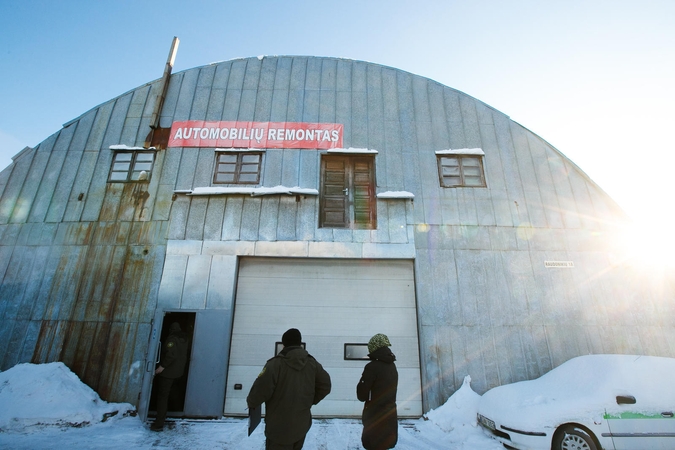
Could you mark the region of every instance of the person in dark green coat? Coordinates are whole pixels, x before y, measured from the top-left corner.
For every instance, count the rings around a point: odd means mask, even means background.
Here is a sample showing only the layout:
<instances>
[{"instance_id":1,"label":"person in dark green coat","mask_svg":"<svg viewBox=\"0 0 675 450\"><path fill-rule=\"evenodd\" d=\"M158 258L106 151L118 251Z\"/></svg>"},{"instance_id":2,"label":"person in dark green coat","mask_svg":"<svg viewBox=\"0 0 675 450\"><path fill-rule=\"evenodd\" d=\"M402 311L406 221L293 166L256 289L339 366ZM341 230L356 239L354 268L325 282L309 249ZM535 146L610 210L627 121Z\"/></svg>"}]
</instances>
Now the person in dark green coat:
<instances>
[{"instance_id":1,"label":"person in dark green coat","mask_svg":"<svg viewBox=\"0 0 675 450\"><path fill-rule=\"evenodd\" d=\"M187 361L188 345L188 334L182 331L179 323L175 322L170 325L169 334L162 348L159 364L155 371L155 379L157 394L156 418L151 426L151 430L156 431L162 431L164 426L168 405L168 401L172 386L175 380L179 378L183 375Z\"/></svg>"},{"instance_id":2,"label":"person in dark green coat","mask_svg":"<svg viewBox=\"0 0 675 450\"><path fill-rule=\"evenodd\" d=\"M387 336L383 334L375 334L368 343L369 357L370 361L365 367L357 387L357 399L365 403L362 415L363 430L362 435L362 445L367 450L382 450L394 448L397 442L398 434L398 426L396 402L398 375L395 363L396 358L389 348L391 344Z\"/></svg>"},{"instance_id":3,"label":"person in dark green coat","mask_svg":"<svg viewBox=\"0 0 675 450\"><path fill-rule=\"evenodd\" d=\"M320 363L301 347L302 336L299 330L292 328L285 332L282 337L283 349L278 355L268 360L252 386L247 398L248 408L254 408L266 403L265 424L266 450L299 450L303 447L306 435L312 423L311 407L326 397L331 392L331 379Z\"/></svg>"}]
</instances>

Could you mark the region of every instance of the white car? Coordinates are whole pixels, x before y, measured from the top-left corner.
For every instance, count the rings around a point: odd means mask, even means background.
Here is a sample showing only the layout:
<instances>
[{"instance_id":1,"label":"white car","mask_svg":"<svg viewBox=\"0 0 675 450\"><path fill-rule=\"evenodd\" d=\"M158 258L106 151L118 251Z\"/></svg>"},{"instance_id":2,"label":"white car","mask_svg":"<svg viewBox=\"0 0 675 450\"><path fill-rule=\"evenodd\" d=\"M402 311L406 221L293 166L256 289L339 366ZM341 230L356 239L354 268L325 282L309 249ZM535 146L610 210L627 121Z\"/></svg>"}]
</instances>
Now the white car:
<instances>
[{"instance_id":1,"label":"white car","mask_svg":"<svg viewBox=\"0 0 675 450\"><path fill-rule=\"evenodd\" d=\"M623 355L588 355L571 359L537 379L500 386L489 390L480 399L477 419L482 426L508 449L531 450L639 450L675 449L675 358Z\"/></svg>"}]
</instances>

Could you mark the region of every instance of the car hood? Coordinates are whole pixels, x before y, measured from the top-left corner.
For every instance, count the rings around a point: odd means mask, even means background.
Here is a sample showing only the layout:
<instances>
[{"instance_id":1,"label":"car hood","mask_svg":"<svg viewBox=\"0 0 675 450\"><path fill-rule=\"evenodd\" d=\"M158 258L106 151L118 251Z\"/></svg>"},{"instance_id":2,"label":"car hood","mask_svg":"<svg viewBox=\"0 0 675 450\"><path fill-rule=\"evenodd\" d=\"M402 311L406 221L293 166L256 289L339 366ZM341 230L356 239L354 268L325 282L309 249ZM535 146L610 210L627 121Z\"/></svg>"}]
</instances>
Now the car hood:
<instances>
[{"instance_id":1,"label":"car hood","mask_svg":"<svg viewBox=\"0 0 675 450\"><path fill-rule=\"evenodd\" d=\"M613 355L589 355L573 359L535 380L518 382L494 388L484 394L480 399L478 412L500 424L526 431L540 431L567 422L600 423L605 413L618 413L628 410L657 410L675 401L675 394L668 381L675 371L675 359L643 356ZM619 395L635 396L639 402L635 405L618 405L615 398Z\"/></svg>"}]
</instances>

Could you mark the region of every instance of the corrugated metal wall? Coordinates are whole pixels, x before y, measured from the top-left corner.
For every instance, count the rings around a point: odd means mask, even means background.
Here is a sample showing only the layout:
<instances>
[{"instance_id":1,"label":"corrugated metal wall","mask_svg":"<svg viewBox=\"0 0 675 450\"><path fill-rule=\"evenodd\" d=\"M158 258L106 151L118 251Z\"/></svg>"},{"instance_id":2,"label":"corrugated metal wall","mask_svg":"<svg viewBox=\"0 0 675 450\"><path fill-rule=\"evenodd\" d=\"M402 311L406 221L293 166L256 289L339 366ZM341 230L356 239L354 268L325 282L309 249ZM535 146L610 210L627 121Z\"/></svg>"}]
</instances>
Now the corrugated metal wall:
<instances>
[{"instance_id":1,"label":"corrugated metal wall","mask_svg":"<svg viewBox=\"0 0 675 450\"><path fill-rule=\"evenodd\" d=\"M62 361L106 400L135 402L140 392L141 371L155 309L158 285L164 261L170 202L156 201L160 176L145 184L108 184L107 180L112 154L108 146L142 137L143 129L139 124L145 116L150 84L87 112L32 150L25 150L0 176L0 272L2 279L0 290L0 341L6 343L0 350L0 368L4 370L20 362L41 362ZM164 157L160 151L156 167L161 172Z\"/></svg>"},{"instance_id":2,"label":"corrugated metal wall","mask_svg":"<svg viewBox=\"0 0 675 450\"><path fill-rule=\"evenodd\" d=\"M86 113L33 149L24 151L0 176L0 318L0 342L10 343L0 356L3 369L23 360L39 362L63 359L105 398L115 401L135 401L140 381L124 380L142 360L164 261L166 239L215 242L320 241L349 245L414 243L425 409L437 407L471 374L477 392L507 382L536 377L574 355L591 352L635 352L674 356L673 279L651 277L620 261L612 242L617 226L626 220L614 202L569 160L542 139L476 99L428 79L388 67L344 59L309 57L268 57L233 60L173 74L159 124L164 128L179 120L218 120L343 123L345 147L376 149L377 191L410 191L415 200L378 200L378 230L317 229L317 198L218 196L173 198L175 191L211 185L214 161L213 149L171 148L160 152L149 185L108 184L113 144L141 145L146 137L158 83L141 86ZM261 184L319 188L319 155L316 150L266 150ZM435 151L450 148L483 148L487 188L440 188ZM574 269L544 269L543 260L574 260Z\"/></svg>"}]
</instances>

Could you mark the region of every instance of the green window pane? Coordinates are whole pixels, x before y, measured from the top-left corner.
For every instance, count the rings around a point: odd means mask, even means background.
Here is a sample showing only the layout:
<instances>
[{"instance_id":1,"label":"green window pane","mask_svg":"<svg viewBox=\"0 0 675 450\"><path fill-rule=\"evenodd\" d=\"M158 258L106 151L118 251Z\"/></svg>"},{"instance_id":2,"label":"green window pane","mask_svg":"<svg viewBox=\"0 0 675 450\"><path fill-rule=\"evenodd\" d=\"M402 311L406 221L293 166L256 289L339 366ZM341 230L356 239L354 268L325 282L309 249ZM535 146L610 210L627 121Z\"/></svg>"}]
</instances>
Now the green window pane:
<instances>
[{"instance_id":1,"label":"green window pane","mask_svg":"<svg viewBox=\"0 0 675 450\"><path fill-rule=\"evenodd\" d=\"M126 181L128 173L126 171L124 172L112 172L110 175L110 180L113 181Z\"/></svg>"},{"instance_id":2,"label":"green window pane","mask_svg":"<svg viewBox=\"0 0 675 450\"><path fill-rule=\"evenodd\" d=\"M218 183L233 183L234 181L234 174L232 173L217 173L216 176L215 182Z\"/></svg>"},{"instance_id":3,"label":"green window pane","mask_svg":"<svg viewBox=\"0 0 675 450\"><path fill-rule=\"evenodd\" d=\"M117 153L115 156L115 161L118 162L125 161L129 161L129 163L132 159L132 153Z\"/></svg>"},{"instance_id":4,"label":"green window pane","mask_svg":"<svg viewBox=\"0 0 675 450\"><path fill-rule=\"evenodd\" d=\"M151 162L154 160L154 154L152 153L138 153L136 159L136 161Z\"/></svg>"},{"instance_id":5,"label":"green window pane","mask_svg":"<svg viewBox=\"0 0 675 450\"><path fill-rule=\"evenodd\" d=\"M117 172L121 171L126 172L128 171L130 167L130 163L122 162L124 163L116 162L113 166L113 171Z\"/></svg>"}]
</instances>

